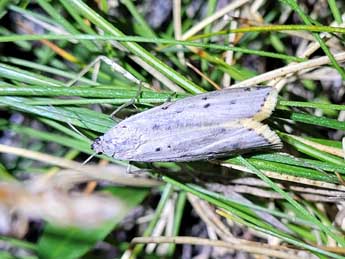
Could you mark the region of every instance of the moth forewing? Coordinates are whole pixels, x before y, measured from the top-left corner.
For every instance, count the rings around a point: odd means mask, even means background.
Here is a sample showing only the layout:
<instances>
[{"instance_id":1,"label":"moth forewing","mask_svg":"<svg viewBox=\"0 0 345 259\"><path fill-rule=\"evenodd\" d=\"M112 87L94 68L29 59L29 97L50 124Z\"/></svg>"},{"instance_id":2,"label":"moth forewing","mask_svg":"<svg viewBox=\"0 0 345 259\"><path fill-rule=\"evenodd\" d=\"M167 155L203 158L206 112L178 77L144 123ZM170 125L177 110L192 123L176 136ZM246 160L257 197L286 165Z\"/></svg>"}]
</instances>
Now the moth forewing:
<instances>
[{"instance_id":1,"label":"moth forewing","mask_svg":"<svg viewBox=\"0 0 345 259\"><path fill-rule=\"evenodd\" d=\"M118 124L93 143L92 148L97 152L112 156L116 159L135 161L189 161L213 158L260 148L281 148L280 138L267 126L259 122L270 116L277 103L277 91L271 87L252 87L246 88L227 89L203 94L164 104L128 118Z\"/></svg>"}]
</instances>

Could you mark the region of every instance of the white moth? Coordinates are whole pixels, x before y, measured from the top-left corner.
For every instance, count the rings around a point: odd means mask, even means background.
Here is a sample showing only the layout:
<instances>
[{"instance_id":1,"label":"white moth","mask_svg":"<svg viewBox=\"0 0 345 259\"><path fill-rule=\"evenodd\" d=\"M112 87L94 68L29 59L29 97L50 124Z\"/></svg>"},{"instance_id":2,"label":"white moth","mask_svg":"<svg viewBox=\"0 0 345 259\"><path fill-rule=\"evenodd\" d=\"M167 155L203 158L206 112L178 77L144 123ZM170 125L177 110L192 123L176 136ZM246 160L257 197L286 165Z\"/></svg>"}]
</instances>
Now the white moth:
<instances>
[{"instance_id":1,"label":"white moth","mask_svg":"<svg viewBox=\"0 0 345 259\"><path fill-rule=\"evenodd\" d=\"M130 117L122 121L93 142L92 148L95 152L104 154L120 160L151 162L158 161L190 161L208 159L218 157L223 157L230 154L241 153L260 148L281 148L281 142L278 136L266 125L260 122L269 117L276 105L278 92L273 88L268 86L261 87L253 87L226 89L202 94L167 103Z\"/></svg>"}]
</instances>

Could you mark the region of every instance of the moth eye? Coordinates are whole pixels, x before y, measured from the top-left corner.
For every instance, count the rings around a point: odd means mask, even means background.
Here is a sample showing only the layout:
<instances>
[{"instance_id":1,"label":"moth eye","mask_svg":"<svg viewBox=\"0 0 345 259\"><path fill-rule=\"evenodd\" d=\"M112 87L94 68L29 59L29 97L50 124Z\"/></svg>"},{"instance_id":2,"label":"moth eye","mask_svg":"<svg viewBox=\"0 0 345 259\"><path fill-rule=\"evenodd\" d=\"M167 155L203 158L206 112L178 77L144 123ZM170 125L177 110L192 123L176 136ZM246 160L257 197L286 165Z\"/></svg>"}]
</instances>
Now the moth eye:
<instances>
[{"instance_id":1,"label":"moth eye","mask_svg":"<svg viewBox=\"0 0 345 259\"><path fill-rule=\"evenodd\" d=\"M96 145L98 144L100 139L98 138L94 139L96 140L91 144L91 149L94 150L96 149Z\"/></svg>"},{"instance_id":2,"label":"moth eye","mask_svg":"<svg viewBox=\"0 0 345 259\"><path fill-rule=\"evenodd\" d=\"M97 155L102 155L103 153L102 152L98 152Z\"/></svg>"}]
</instances>

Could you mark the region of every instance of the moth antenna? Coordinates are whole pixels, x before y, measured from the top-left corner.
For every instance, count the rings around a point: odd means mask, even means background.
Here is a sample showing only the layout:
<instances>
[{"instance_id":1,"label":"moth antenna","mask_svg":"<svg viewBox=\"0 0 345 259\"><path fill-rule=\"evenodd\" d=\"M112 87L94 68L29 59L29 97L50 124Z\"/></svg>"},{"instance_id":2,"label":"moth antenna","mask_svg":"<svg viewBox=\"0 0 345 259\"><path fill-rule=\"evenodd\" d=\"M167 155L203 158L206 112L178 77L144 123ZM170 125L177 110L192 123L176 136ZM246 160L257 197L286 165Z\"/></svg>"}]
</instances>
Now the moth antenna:
<instances>
[{"instance_id":1,"label":"moth antenna","mask_svg":"<svg viewBox=\"0 0 345 259\"><path fill-rule=\"evenodd\" d=\"M150 86L148 83L142 82L115 61L105 56L101 56L103 55L97 57L91 62L83 68L75 78L71 80L67 83L67 86L71 86L82 78L87 72L91 70L92 67L94 67L94 70L92 74L92 80L96 83L98 76L99 71L101 62L103 62L108 65L109 65L112 70L116 72L117 72L130 81L136 84L146 86L144 87L150 88Z\"/></svg>"},{"instance_id":2,"label":"moth antenna","mask_svg":"<svg viewBox=\"0 0 345 259\"><path fill-rule=\"evenodd\" d=\"M76 77L68 82L67 82L66 86L71 86L81 79L91 68L100 62L100 57L97 57L97 58L84 67L78 74ZM91 78L93 79L95 78ZM92 80L94 81L96 80ZM97 71L97 68L96 69Z\"/></svg>"},{"instance_id":3,"label":"moth antenna","mask_svg":"<svg viewBox=\"0 0 345 259\"><path fill-rule=\"evenodd\" d=\"M93 141L91 140L85 135L81 132L69 122L66 123L70 126L71 129L72 127L72 131L73 130L78 134L89 141Z\"/></svg>"},{"instance_id":4,"label":"moth antenna","mask_svg":"<svg viewBox=\"0 0 345 259\"><path fill-rule=\"evenodd\" d=\"M97 153L95 152L87 158L81 165L82 166L86 165L91 159L97 155Z\"/></svg>"},{"instance_id":5,"label":"moth antenna","mask_svg":"<svg viewBox=\"0 0 345 259\"><path fill-rule=\"evenodd\" d=\"M66 123L77 133L88 140L91 141L87 136L82 133L75 127L69 122ZM84 166L85 165L96 155L98 154L96 152L94 153L87 158L81 165L80 167Z\"/></svg>"},{"instance_id":6,"label":"moth antenna","mask_svg":"<svg viewBox=\"0 0 345 259\"><path fill-rule=\"evenodd\" d=\"M68 126L69 124L69 127L77 133L77 134L91 142L93 141L87 137L87 136L82 133L69 122L67 120L66 124L67 123ZM50 108L57 110L53 105L49 105Z\"/></svg>"},{"instance_id":7,"label":"moth antenna","mask_svg":"<svg viewBox=\"0 0 345 259\"><path fill-rule=\"evenodd\" d=\"M150 169L142 169L132 170L133 165L131 161L130 160L126 168L126 173L129 174L133 175L138 174L146 173L150 171ZM137 168L136 166L135 168Z\"/></svg>"}]
</instances>

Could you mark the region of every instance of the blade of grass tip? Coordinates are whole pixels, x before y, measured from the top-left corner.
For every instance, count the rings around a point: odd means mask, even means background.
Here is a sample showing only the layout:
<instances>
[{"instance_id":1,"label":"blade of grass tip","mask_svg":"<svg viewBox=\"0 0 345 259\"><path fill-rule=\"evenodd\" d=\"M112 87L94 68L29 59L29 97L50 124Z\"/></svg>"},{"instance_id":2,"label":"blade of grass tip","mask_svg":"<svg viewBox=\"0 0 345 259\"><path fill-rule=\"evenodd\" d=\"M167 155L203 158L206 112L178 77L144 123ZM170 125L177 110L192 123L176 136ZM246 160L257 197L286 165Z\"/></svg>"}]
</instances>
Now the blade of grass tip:
<instances>
[{"instance_id":1,"label":"blade of grass tip","mask_svg":"<svg viewBox=\"0 0 345 259\"><path fill-rule=\"evenodd\" d=\"M125 47L132 53L136 55L149 65L186 90L192 93L201 93L206 91L185 77L180 74L176 71L144 49L139 44L131 42L121 43ZM104 30L105 32L115 36L125 36L122 32L100 16L89 7L81 0L71 0L70 2L75 6L77 10L93 23L97 26Z\"/></svg>"},{"instance_id":2,"label":"blade of grass tip","mask_svg":"<svg viewBox=\"0 0 345 259\"><path fill-rule=\"evenodd\" d=\"M155 211L154 217L153 217L145 231L144 230L143 236L146 237L152 234L153 230L157 223L166 204L173 190L173 185L172 185L168 183L165 186L158 205ZM131 258L135 258L142 250L144 246L143 244L138 244L133 248Z\"/></svg>"},{"instance_id":3,"label":"blade of grass tip","mask_svg":"<svg viewBox=\"0 0 345 259\"><path fill-rule=\"evenodd\" d=\"M281 195L292 205L304 216L311 221L332 238L341 245L344 246L345 244L345 240L341 237L332 232L329 228L323 225L317 218L312 215L303 207L288 194L259 170L254 167L254 166L241 156L238 156L243 165L247 167L249 169L254 173L267 184L275 191Z\"/></svg>"},{"instance_id":4,"label":"blade of grass tip","mask_svg":"<svg viewBox=\"0 0 345 259\"><path fill-rule=\"evenodd\" d=\"M318 33L312 33L314 37L324 52L329 58L333 66L334 66L341 76L344 81L345 79L345 72L337 62L336 60L324 41ZM306 25L312 25L312 19L304 13L304 12L299 6L296 0L282 0L282 2L284 2L290 6L300 17Z\"/></svg>"}]
</instances>

